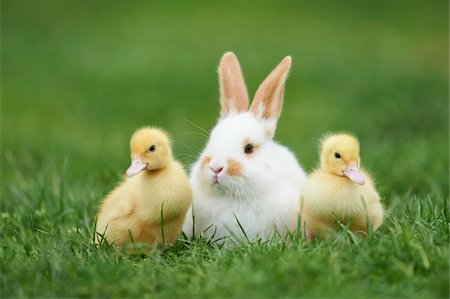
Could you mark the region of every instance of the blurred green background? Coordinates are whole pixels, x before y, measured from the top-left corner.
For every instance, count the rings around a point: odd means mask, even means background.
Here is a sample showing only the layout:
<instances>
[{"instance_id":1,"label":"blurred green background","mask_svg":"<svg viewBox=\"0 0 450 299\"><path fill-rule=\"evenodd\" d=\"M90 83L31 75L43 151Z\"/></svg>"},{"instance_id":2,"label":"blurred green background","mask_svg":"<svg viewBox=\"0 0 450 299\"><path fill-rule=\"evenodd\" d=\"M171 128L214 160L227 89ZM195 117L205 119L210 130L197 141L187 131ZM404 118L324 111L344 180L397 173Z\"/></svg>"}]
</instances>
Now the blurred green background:
<instances>
[{"instance_id":1,"label":"blurred green background","mask_svg":"<svg viewBox=\"0 0 450 299\"><path fill-rule=\"evenodd\" d=\"M284 108L275 139L292 149L306 170L311 170L318 161L317 144L322 133L343 130L353 132L360 138L363 165L373 173L387 206L398 196L434 196L448 199L449 182L448 26L448 1L442 1L247 1L243 2L63 1L1 1L1 96L1 204L4 218L16 216L17 226L3 227L2 237L21 242L19 236L32 219L35 226L50 233L54 228L49 219L62 227L89 226L100 198L117 182L129 163L129 137L136 128L149 124L164 127L173 135L175 155L187 166L194 161L205 142L197 125L208 130L212 128L219 116L217 66L224 51L234 51L240 60L249 90L252 95L268 73L286 55L292 55L293 65L286 87ZM400 205L391 213L403 213ZM28 245L36 247L32 239Z\"/></svg>"},{"instance_id":2,"label":"blurred green background","mask_svg":"<svg viewBox=\"0 0 450 299\"><path fill-rule=\"evenodd\" d=\"M317 162L317 142L323 132L343 130L354 132L361 138L363 165L372 170L383 188L401 193L411 189L417 192L427 192L430 188L448 194L448 34L446 2L356 2L336 3L328 1L294 3L238 2L208 4L200 2L166 3L158 2L14 1L3 1L2 22L2 151L17 158L19 164L50 158L59 164L66 157L69 168L82 179L87 172L112 170L123 172L129 160L128 140L133 130L143 125L152 124L166 128L174 135L176 154L192 153L184 144L201 148L205 141L191 138L200 131L185 120L209 129L214 125L219 111L216 67L221 56L226 51L231 50L238 54L251 95L275 65L286 55L293 55L293 68L287 83L284 109L275 138L290 147L307 170Z\"/></svg>"}]
</instances>

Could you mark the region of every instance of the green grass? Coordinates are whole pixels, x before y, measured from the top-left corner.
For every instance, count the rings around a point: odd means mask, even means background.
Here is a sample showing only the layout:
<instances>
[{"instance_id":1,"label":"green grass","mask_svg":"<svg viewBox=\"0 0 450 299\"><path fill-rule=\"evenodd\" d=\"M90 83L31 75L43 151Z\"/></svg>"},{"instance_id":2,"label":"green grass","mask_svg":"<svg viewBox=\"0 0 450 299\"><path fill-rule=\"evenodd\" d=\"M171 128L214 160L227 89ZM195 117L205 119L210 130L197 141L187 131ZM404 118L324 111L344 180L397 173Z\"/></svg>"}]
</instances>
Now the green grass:
<instances>
[{"instance_id":1,"label":"green grass","mask_svg":"<svg viewBox=\"0 0 450 299\"><path fill-rule=\"evenodd\" d=\"M448 23L448 1L363 1L249 2L227 2L208 5L204 2L165 3L161 2L71 1L19 1L1 1L1 166L0 277L1 297L153 297L176 298L211 297L270 298L274 297L435 298L449 296L449 268ZM113 248L95 248L91 243L97 206L104 195L117 183L129 162L128 141L133 129L151 123L166 128L175 137L174 152L186 166L192 163L205 141L193 123L207 129L214 125L219 110L216 68L220 57L226 50L233 50L240 59L250 92L254 92L264 77L285 55L292 54L294 65L286 86L285 103L276 138L293 150L305 168L310 170L317 164L317 141L324 132L346 130L353 132L361 139L363 165L375 176L387 210L386 221L379 231L365 239L359 239L344 231L328 241L305 243L298 237L261 244L241 244L228 250L208 245L207 240L198 240L192 243L181 241L167 248L154 250L145 257L130 257Z\"/></svg>"}]
</instances>

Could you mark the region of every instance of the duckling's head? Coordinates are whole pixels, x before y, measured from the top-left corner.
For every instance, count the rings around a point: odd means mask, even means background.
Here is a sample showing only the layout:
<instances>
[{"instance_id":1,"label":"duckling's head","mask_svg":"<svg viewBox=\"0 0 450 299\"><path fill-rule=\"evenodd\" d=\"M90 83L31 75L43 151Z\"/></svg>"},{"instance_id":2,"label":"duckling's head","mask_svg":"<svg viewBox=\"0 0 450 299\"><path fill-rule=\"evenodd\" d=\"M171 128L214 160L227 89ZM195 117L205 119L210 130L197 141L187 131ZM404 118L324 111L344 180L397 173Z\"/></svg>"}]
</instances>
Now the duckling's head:
<instances>
[{"instance_id":1,"label":"duckling's head","mask_svg":"<svg viewBox=\"0 0 450 299\"><path fill-rule=\"evenodd\" d=\"M171 143L169 138L165 132L156 128L145 127L137 130L132 136L130 143L131 156L132 162L126 173L128 176L132 176L145 169L150 170L155 170L163 168L167 165L172 158Z\"/></svg>"},{"instance_id":2,"label":"duckling's head","mask_svg":"<svg viewBox=\"0 0 450 299\"><path fill-rule=\"evenodd\" d=\"M363 174L359 170L360 163L359 148L359 141L354 137L347 134L338 134L334 135L328 135L322 140L321 155L321 166L322 170L341 176L345 176L357 184L363 185L365 181Z\"/></svg>"}]
</instances>

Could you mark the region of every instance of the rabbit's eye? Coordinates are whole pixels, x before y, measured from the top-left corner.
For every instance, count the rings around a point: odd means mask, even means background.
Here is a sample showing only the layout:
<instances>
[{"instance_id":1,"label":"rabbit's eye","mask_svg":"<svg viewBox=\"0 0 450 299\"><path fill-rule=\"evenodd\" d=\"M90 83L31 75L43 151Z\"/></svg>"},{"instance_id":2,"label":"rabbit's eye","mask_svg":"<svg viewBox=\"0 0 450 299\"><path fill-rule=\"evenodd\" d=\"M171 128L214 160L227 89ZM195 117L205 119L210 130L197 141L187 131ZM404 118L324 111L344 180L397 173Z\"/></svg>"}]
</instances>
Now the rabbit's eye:
<instances>
[{"instance_id":1,"label":"rabbit's eye","mask_svg":"<svg viewBox=\"0 0 450 299\"><path fill-rule=\"evenodd\" d=\"M246 154L251 154L253 152L254 146L251 144L247 144L244 148L245 155Z\"/></svg>"},{"instance_id":2,"label":"rabbit's eye","mask_svg":"<svg viewBox=\"0 0 450 299\"><path fill-rule=\"evenodd\" d=\"M148 150L150 151L148 152L154 152L156 148L155 145L151 145Z\"/></svg>"}]
</instances>

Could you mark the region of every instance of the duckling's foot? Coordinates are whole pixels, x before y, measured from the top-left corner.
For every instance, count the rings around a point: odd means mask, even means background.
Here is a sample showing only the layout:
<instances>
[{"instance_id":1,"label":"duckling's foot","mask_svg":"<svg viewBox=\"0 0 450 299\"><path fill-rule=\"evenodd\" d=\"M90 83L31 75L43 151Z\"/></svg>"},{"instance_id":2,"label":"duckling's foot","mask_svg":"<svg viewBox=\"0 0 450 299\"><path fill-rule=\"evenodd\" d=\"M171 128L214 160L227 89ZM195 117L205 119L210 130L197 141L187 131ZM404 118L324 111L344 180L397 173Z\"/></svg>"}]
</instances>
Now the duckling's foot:
<instances>
[{"instance_id":1,"label":"duckling's foot","mask_svg":"<svg viewBox=\"0 0 450 299\"><path fill-rule=\"evenodd\" d=\"M316 235L313 229L309 228L308 230L307 228L307 240L309 241L313 241L316 237Z\"/></svg>"}]
</instances>

